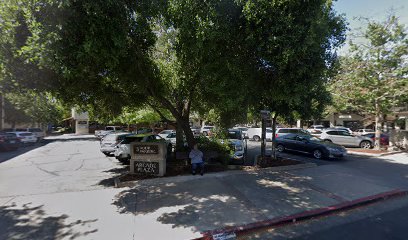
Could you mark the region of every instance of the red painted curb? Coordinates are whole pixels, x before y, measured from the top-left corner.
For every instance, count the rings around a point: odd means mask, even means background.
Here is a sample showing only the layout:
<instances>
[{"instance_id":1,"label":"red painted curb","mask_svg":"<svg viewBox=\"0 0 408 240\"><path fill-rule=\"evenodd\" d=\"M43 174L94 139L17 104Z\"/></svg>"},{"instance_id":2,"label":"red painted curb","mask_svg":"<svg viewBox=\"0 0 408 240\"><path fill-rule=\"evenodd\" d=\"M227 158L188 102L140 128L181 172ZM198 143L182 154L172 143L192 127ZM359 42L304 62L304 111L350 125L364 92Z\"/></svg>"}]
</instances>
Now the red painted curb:
<instances>
[{"instance_id":1,"label":"red painted curb","mask_svg":"<svg viewBox=\"0 0 408 240\"><path fill-rule=\"evenodd\" d=\"M219 233L230 232L235 232L237 235L241 233L252 231L258 229L267 227L278 226L288 224L295 222L307 220L312 218L327 215L339 211L350 209L359 206L365 205L389 198L407 195L408 193L407 191L402 191L398 189L394 190L350 201L346 201L341 203L326 207L317 209L310 210L295 214L271 219L264 220L252 223L236 226L227 227L219 229L208 231L202 233L202 237L194 239L192 240L213 240L212 235Z\"/></svg>"}]
</instances>

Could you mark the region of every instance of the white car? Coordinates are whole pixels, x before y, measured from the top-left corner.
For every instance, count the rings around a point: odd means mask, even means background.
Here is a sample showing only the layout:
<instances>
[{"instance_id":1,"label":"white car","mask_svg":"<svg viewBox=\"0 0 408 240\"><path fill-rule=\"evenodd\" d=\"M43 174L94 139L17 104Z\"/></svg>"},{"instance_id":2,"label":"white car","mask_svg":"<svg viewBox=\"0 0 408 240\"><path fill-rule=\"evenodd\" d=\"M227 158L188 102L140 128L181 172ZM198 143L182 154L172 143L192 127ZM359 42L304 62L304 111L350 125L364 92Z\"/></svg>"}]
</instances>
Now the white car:
<instances>
[{"instance_id":1,"label":"white car","mask_svg":"<svg viewBox=\"0 0 408 240\"><path fill-rule=\"evenodd\" d=\"M38 141L42 140L45 136L45 132L40 128L19 128L14 131L19 132L30 132L34 134L36 136L37 140Z\"/></svg>"},{"instance_id":2,"label":"white car","mask_svg":"<svg viewBox=\"0 0 408 240\"><path fill-rule=\"evenodd\" d=\"M322 132L323 131L325 127L322 125L312 125L306 130L309 132L313 134L314 133L318 132L318 131Z\"/></svg>"},{"instance_id":3,"label":"white car","mask_svg":"<svg viewBox=\"0 0 408 240\"><path fill-rule=\"evenodd\" d=\"M35 143L37 142L37 138L33 133L29 132L8 132L9 134L13 134L19 139L21 143L26 144Z\"/></svg>"},{"instance_id":4,"label":"white car","mask_svg":"<svg viewBox=\"0 0 408 240\"><path fill-rule=\"evenodd\" d=\"M228 137L229 145L232 147L233 153L230 154L231 160L234 163L239 162L237 163L244 164L247 147L246 145L246 141L244 141L243 134L241 130L239 129L229 129L228 132Z\"/></svg>"},{"instance_id":5,"label":"white car","mask_svg":"<svg viewBox=\"0 0 408 240\"><path fill-rule=\"evenodd\" d=\"M100 151L106 155L106 156L110 156L114 153L116 149L115 150L116 145L120 143L124 138L126 136L132 134L126 133L113 133L107 135L103 138L101 139L100 146Z\"/></svg>"},{"instance_id":6,"label":"white car","mask_svg":"<svg viewBox=\"0 0 408 240\"><path fill-rule=\"evenodd\" d=\"M262 132L262 128L248 128L246 135L247 138L248 136L248 139L251 139L255 141L259 141L261 140ZM272 137L273 131L270 129L266 129L266 140L272 141Z\"/></svg>"},{"instance_id":7,"label":"white car","mask_svg":"<svg viewBox=\"0 0 408 240\"><path fill-rule=\"evenodd\" d=\"M323 131L320 138L325 141L330 142L332 142L339 145L346 146L350 146L363 148L368 149L372 147L373 145L373 140L370 138L362 136L356 136L352 135L347 131L334 128L335 129L328 129Z\"/></svg>"},{"instance_id":8,"label":"white car","mask_svg":"<svg viewBox=\"0 0 408 240\"><path fill-rule=\"evenodd\" d=\"M162 137L162 138L166 138L169 134L174 133L175 133L175 130L165 130L161 131L158 135Z\"/></svg>"},{"instance_id":9,"label":"white car","mask_svg":"<svg viewBox=\"0 0 408 240\"><path fill-rule=\"evenodd\" d=\"M129 161L131 157L130 152L130 143L135 142L158 142L162 141L166 142L168 151L172 151L172 144L163 138L156 134L132 134L124 137L124 138L120 143L115 146L115 150L114 154L115 158L119 160L120 162L124 162L125 163Z\"/></svg>"},{"instance_id":10,"label":"white car","mask_svg":"<svg viewBox=\"0 0 408 240\"><path fill-rule=\"evenodd\" d=\"M214 126L202 126L201 131L200 130L201 134L204 134L202 135L207 136L211 135L214 128Z\"/></svg>"},{"instance_id":11,"label":"white car","mask_svg":"<svg viewBox=\"0 0 408 240\"><path fill-rule=\"evenodd\" d=\"M375 133L375 130L371 129L359 129L356 131L352 133L355 135L363 135L371 133Z\"/></svg>"}]
</instances>

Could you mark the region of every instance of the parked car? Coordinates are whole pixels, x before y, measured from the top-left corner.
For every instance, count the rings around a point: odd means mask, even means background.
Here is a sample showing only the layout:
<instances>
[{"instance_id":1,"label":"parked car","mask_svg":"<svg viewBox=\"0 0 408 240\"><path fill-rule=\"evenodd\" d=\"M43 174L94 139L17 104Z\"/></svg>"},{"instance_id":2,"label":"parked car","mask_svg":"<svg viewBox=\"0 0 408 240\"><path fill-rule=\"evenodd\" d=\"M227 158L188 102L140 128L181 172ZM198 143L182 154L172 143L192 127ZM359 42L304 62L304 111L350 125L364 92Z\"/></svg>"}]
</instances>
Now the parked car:
<instances>
[{"instance_id":1,"label":"parked car","mask_svg":"<svg viewBox=\"0 0 408 240\"><path fill-rule=\"evenodd\" d=\"M380 136L380 145L386 146L389 145L389 135L385 134L382 133ZM369 134L365 134L361 136L367 137L371 139L374 144L375 142L375 133L367 133Z\"/></svg>"},{"instance_id":2,"label":"parked car","mask_svg":"<svg viewBox=\"0 0 408 240\"><path fill-rule=\"evenodd\" d=\"M204 134L202 135L207 136L212 135L212 134L214 127L215 126L202 126L201 131L200 130L201 134Z\"/></svg>"},{"instance_id":3,"label":"parked car","mask_svg":"<svg viewBox=\"0 0 408 240\"><path fill-rule=\"evenodd\" d=\"M230 155L232 163L237 163L244 164L247 147L246 145L246 141L244 141L243 132L239 129L230 129L229 128L227 137L229 142L229 145L233 151L232 151Z\"/></svg>"},{"instance_id":4,"label":"parked car","mask_svg":"<svg viewBox=\"0 0 408 240\"><path fill-rule=\"evenodd\" d=\"M18 148L20 145L20 141L15 134L11 134L4 132L0 132L0 151L9 151L18 149Z\"/></svg>"},{"instance_id":5,"label":"parked car","mask_svg":"<svg viewBox=\"0 0 408 240\"><path fill-rule=\"evenodd\" d=\"M176 132L171 132L173 133L168 134L164 139L168 141L170 141L170 143L174 146L176 146Z\"/></svg>"},{"instance_id":6,"label":"parked car","mask_svg":"<svg viewBox=\"0 0 408 240\"><path fill-rule=\"evenodd\" d=\"M324 130L325 127L322 125L312 125L306 130L308 131L312 133L312 132L316 130L320 131Z\"/></svg>"},{"instance_id":7,"label":"parked car","mask_svg":"<svg viewBox=\"0 0 408 240\"><path fill-rule=\"evenodd\" d=\"M347 151L344 147L330 142L324 141L316 137L310 135L298 134L288 134L281 136L276 139L276 147L277 151L282 152L286 150L301 152L311 154L317 159L326 158L341 158L347 155Z\"/></svg>"},{"instance_id":8,"label":"parked car","mask_svg":"<svg viewBox=\"0 0 408 240\"><path fill-rule=\"evenodd\" d=\"M191 127L191 129L193 133L194 136L199 136L200 134L201 129L198 127Z\"/></svg>"},{"instance_id":9,"label":"parked car","mask_svg":"<svg viewBox=\"0 0 408 240\"><path fill-rule=\"evenodd\" d=\"M14 130L16 131L14 132L30 132L34 134L37 139L37 141L41 141L45 136L45 132L40 128L18 128Z\"/></svg>"},{"instance_id":10,"label":"parked car","mask_svg":"<svg viewBox=\"0 0 408 240\"><path fill-rule=\"evenodd\" d=\"M363 135L371 133L375 133L375 130L371 129L358 129L354 132L352 133L355 135Z\"/></svg>"},{"instance_id":11,"label":"parked car","mask_svg":"<svg viewBox=\"0 0 408 240\"><path fill-rule=\"evenodd\" d=\"M307 131L303 129L299 128L277 128L275 134L275 136L276 138L284 135L291 134L302 134L309 135L311 134Z\"/></svg>"},{"instance_id":12,"label":"parked car","mask_svg":"<svg viewBox=\"0 0 408 240\"><path fill-rule=\"evenodd\" d=\"M114 133L108 134L103 138L101 139L100 146L100 151L106 155L107 156L112 156L116 150L115 147L118 144L123 140L125 136L131 135L130 133L126 133L122 132L123 133Z\"/></svg>"},{"instance_id":13,"label":"parked car","mask_svg":"<svg viewBox=\"0 0 408 240\"><path fill-rule=\"evenodd\" d=\"M136 133L139 134L152 133L153 131L153 129L149 128L141 128L137 129Z\"/></svg>"},{"instance_id":14,"label":"parked car","mask_svg":"<svg viewBox=\"0 0 408 240\"><path fill-rule=\"evenodd\" d=\"M96 130L94 135L99 138L101 139L102 138L108 134L116 132L119 132L123 130L124 129L120 126L106 126L104 130Z\"/></svg>"},{"instance_id":15,"label":"parked car","mask_svg":"<svg viewBox=\"0 0 408 240\"><path fill-rule=\"evenodd\" d=\"M336 128L334 129L346 131L350 134L353 134L353 132L350 128L339 126L333 127Z\"/></svg>"},{"instance_id":16,"label":"parked car","mask_svg":"<svg viewBox=\"0 0 408 240\"><path fill-rule=\"evenodd\" d=\"M255 141L260 141L261 139L262 132L262 128L248 128L246 136L247 137L249 138L247 139L251 139ZM266 140L268 141L272 141L272 130L270 129L266 129Z\"/></svg>"},{"instance_id":17,"label":"parked car","mask_svg":"<svg viewBox=\"0 0 408 240\"><path fill-rule=\"evenodd\" d=\"M310 132L309 130L308 128L308 130L312 136L319 137L320 138L323 131L323 130L314 129L313 131L313 128Z\"/></svg>"},{"instance_id":18,"label":"parked car","mask_svg":"<svg viewBox=\"0 0 408 240\"><path fill-rule=\"evenodd\" d=\"M9 134L13 134L19 139L21 143L25 145L29 144L33 144L37 142L37 138L33 133L29 132L19 132L15 131L17 132L8 132Z\"/></svg>"},{"instance_id":19,"label":"parked car","mask_svg":"<svg viewBox=\"0 0 408 240\"><path fill-rule=\"evenodd\" d=\"M172 151L172 144L168 141L156 134L132 134L125 136L123 140L119 143L116 145L114 154L115 158L119 160L120 162L124 162L125 163L129 161L131 157L130 152L130 144L133 142L162 142L160 141L166 142L168 152Z\"/></svg>"},{"instance_id":20,"label":"parked car","mask_svg":"<svg viewBox=\"0 0 408 240\"><path fill-rule=\"evenodd\" d=\"M373 142L371 138L366 137L362 136L355 136L351 134L347 131L338 129L336 128L332 128L334 129L327 129L323 131L320 138L325 141L330 142L331 142L344 146L348 146L365 148L367 149L372 147L373 146Z\"/></svg>"},{"instance_id":21,"label":"parked car","mask_svg":"<svg viewBox=\"0 0 408 240\"><path fill-rule=\"evenodd\" d=\"M170 134L176 131L174 130L164 130L159 133L157 134L163 138L165 138Z\"/></svg>"},{"instance_id":22,"label":"parked car","mask_svg":"<svg viewBox=\"0 0 408 240\"><path fill-rule=\"evenodd\" d=\"M246 127L235 127L232 129L237 129L241 130L243 137L247 136L247 134L248 128Z\"/></svg>"}]
</instances>

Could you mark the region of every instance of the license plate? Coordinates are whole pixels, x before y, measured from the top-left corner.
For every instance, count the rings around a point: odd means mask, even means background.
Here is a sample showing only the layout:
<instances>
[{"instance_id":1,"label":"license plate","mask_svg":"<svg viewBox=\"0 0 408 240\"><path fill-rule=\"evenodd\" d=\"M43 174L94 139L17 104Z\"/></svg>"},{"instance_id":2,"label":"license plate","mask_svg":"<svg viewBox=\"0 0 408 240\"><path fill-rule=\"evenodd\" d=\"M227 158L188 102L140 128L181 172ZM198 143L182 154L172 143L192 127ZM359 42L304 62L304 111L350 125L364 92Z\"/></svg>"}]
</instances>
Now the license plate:
<instances>
[{"instance_id":1,"label":"license plate","mask_svg":"<svg viewBox=\"0 0 408 240\"><path fill-rule=\"evenodd\" d=\"M13 140L9 142L12 143L12 144L16 142Z\"/></svg>"}]
</instances>

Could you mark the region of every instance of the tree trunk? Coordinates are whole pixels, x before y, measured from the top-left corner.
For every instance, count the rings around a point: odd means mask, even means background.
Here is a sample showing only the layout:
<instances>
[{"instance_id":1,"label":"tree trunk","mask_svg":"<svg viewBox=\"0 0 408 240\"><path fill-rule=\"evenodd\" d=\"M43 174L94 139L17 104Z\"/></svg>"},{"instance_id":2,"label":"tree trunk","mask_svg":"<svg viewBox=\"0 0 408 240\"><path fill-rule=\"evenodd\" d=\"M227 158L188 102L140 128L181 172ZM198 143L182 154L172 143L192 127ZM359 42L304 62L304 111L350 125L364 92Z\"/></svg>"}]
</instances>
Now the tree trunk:
<instances>
[{"instance_id":1,"label":"tree trunk","mask_svg":"<svg viewBox=\"0 0 408 240\"><path fill-rule=\"evenodd\" d=\"M266 121L263 117L262 120L262 125L261 142L261 155L262 161L265 157L266 147Z\"/></svg>"},{"instance_id":2,"label":"tree trunk","mask_svg":"<svg viewBox=\"0 0 408 240\"><path fill-rule=\"evenodd\" d=\"M380 150L380 145L381 129L382 123L381 118L381 114L379 109L379 105L376 101L375 106L376 110L375 119L375 134L374 149L379 150Z\"/></svg>"},{"instance_id":3,"label":"tree trunk","mask_svg":"<svg viewBox=\"0 0 408 240\"><path fill-rule=\"evenodd\" d=\"M188 116L183 120L182 125L184 134L185 134L188 146L188 147L192 149L194 146L195 142L194 135L190 127L189 120Z\"/></svg>"},{"instance_id":4,"label":"tree trunk","mask_svg":"<svg viewBox=\"0 0 408 240\"><path fill-rule=\"evenodd\" d=\"M176 128L176 144L175 149L178 150L183 148L184 146L184 144L183 129L181 121L177 121Z\"/></svg>"},{"instance_id":5,"label":"tree trunk","mask_svg":"<svg viewBox=\"0 0 408 240\"><path fill-rule=\"evenodd\" d=\"M273 159L277 160L276 153L276 120L277 116L275 115L272 120L272 151Z\"/></svg>"}]
</instances>

